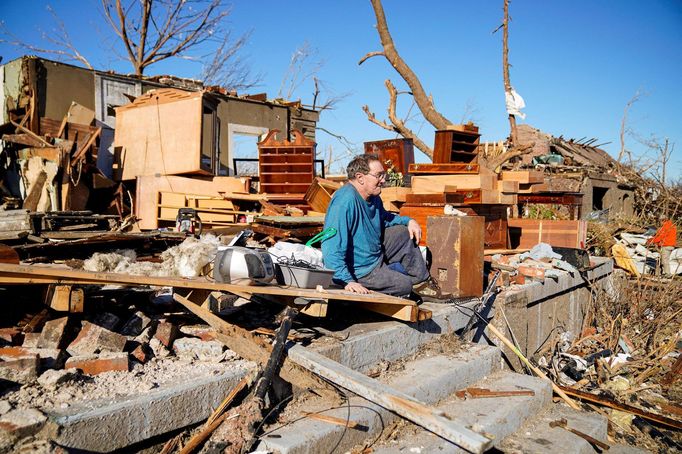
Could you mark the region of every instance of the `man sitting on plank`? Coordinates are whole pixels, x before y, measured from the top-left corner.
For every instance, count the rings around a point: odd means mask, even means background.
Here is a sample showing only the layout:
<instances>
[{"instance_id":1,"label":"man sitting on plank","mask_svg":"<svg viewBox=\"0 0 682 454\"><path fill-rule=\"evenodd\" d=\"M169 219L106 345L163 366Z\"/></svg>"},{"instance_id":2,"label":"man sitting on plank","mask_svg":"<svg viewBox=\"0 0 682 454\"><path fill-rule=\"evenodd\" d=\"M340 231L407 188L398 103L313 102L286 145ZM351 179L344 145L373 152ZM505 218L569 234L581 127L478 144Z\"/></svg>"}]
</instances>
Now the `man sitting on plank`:
<instances>
[{"instance_id":1,"label":"man sitting on plank","mask_svg":"<svg viewBox=\"0 0 682 454\"><path fill-rule=\"evenodd\" d=\"M357 155L348 165L347 170L349 182L334 193L326 213L325 228L335 228L338 233L322 242L323 259L326 267L335 270L334 282L343 286L348 291L367 295L372 290L403 297L413 292L424 298L437 299L445 298L435 281L431 278L418 246L422 233L419 224L413 219L388 212L384 209L380 194L387 175L377 155Z\"/></svg>"}]
</instances>

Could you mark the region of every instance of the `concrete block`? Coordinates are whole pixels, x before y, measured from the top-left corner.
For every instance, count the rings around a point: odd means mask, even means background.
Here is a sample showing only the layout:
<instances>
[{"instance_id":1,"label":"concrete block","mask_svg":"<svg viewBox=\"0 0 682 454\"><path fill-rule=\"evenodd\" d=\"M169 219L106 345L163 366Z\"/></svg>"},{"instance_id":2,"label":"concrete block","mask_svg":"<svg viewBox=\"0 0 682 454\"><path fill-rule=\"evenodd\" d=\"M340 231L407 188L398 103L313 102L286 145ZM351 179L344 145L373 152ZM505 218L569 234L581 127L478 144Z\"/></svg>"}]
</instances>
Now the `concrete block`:
<instances>
[{"instance_id":1,"label":"concrete block","mask_svg":"<svg viewBox=\"0 0 682 454\"><path fill-rule=\"evenodd\" d=\"M160 341L166 348L170 349L175 339L178 337L179 333L177 326L172 323L168 322L162 322L158 324L154 337Z\"/></svg>"},{"instance_id":2,"label":"concrete block","mask_svg":"<svg viewBox=\"0 0 682 454\"><path fill-rule=\"evenodd\" d=\"M97 314L92 321L93 323L110 331L115 331L121 320L119 317L114 314L106 312L102 312Z\"/></svg>"},{"instance_id":3,"label":"concrete block","mask_svg":"<svg viewBox=\"0 0 682 454\"><path fill-rule=\"evenodd\" d=\"M38 347L38 343L41 336L41 333L25 333L22 345L24 347Z\"/></svg>"},{"instance_id":4,"label":"concrete block","mask_svg":"<svg viewBox=\"0 0 682 454\"><path fill-rule=\"evenodd\" d=\"M40 348L44 348L57 349L62 348L68 324L69 318L67 317L64 317L46 322L41 333L37 346Z\"/></svg>"},{"instance_id":5,"label":"concrete block","mask_svg":"<svg viewBox=\"0 0 682 454\"><path fill-rule=\"evenodd\" d=\"M23 340L23 333L19 329L15 328L0 328L0 342L9 345L20 345Z\"/></svg>"},{"instance_id":6,"label":"concrete block","mask_svg":"<svg viewBox=\"0 0 682 454\"><path fill-rule=\"evenodd\" d=\"M151 319L142 312L139 311L134 314L128 319L120 330L119 333L126 336L137 336L151 323Z\"/></svg>"},{"instance_id":7,"label":"concrete block","mask_svg":"<svg viewBox=\"0 0 682 454\"><path fill-rule=\"evenodd\" d=\"M127 341L126 337L108 330L102 327L86 321L84 321L83 326L77 337L67 348L67 352L73 356L79 356L102 352L122 352Z\"/></svg>"},{"instance_id":8,"label":"concrete block","mask_svg":"<svg viewBox=\"0 0 682 454\"><path fill-rule=\"evenodd\" d=\"M11 436L18 438L23 438L35 434L44 426L47 421L47 417L43 413L36 409L32 408L27 408L23 409L14 409L0 417L0 430Z\"/></svg>"},{"instance_id":9,"label":"concrete block","mask_svg":"<svg viewBox=\"0 0 682 454\"><path fill-rule=\"evenodd\" d=\"M54 441L64 447L78 450L100 452L110 452L150 438L157 435L167 433L205 420L220 403L228 392L247 374L248 368L230 370L220 374L202 377L185 382L174 383L142 395L133 395L127 398L113 402L88 402L81 406L77 405L49 414L51 420L60 426L58 434Z\"/></svg>"},{"instance_id":10,"label":"concrete block","mask_svg":"<svg viewBox=\"0 0 682 454\"><path fill-rule=\"evenodd\" d=\"M129 371L129 365L128 354L124 352L119 353L104 353L97 355L93 355L75 356L70 358L66 361L65 368L68 369L74 368L80 370L85 374L94 375L110 371Z\"/></svg>"},{"instance_id":11,"label":"concrete block","mask_svg":"<svg viewBox=\"0 0 682 454\"><path fill-rule=\"evenodd\" d=\"M40 360L38 355L28 355L3 361L0 361L0 379L23 384L31 382L37 378L40 365Z\"/></svg>"},{"instance_id":12,"label":"concrete block","mask_svg":"<svg viewBox=\"0 0 682 454\"><path fill-rule=\"evenodd\" d=\"M190 359L197 359L203 361L221 361L224 357L224 346L221 342L213 340L209 341L204 341L200 339L186 337L175 340L173 346L173 350L178 357Z\"/></svg>"}]
</instances>

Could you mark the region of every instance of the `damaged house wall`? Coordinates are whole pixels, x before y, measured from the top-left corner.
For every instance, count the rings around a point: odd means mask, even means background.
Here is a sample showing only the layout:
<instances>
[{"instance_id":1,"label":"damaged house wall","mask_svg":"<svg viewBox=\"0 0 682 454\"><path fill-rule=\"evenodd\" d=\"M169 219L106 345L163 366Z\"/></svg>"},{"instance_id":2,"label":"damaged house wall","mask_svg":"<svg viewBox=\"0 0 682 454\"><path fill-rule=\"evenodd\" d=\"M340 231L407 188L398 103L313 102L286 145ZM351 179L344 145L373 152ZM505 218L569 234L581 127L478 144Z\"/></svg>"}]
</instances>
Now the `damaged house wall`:
<instances>
[{"instance_id":1,"label":"damaged house wall","mask_svg":"<svg viewBox=\"0 0 682 454\"><path fill-rule=\"evenodd\" d=\"M97 165L106 176L112 177L114 131L116 127L115 108L128 104L133 99L155 89L172 87L190 93L206 89L201 82L169 76L157 76L141 79L134 77L86 69L33 56L24 56L1 66L3 90L3 124L10 120L8 110L29 109L31 96L34 92L37 115L33 116L35 124L29 126L36 132L40 131L39 120L44 117L60 123L73 101L96 112L96 126L102 128ZM208 87L212 97L218 100L216 136L219 148L219 163L210 173L216 175L233 174L231 146L228 134L228 125L245 128L257 137L271 129L280 129L285 140L291 138L291 128L298 128L310 139L315 140L315 125L319 118L319 112L301 107L300 103L276 102L267 101L265 95L250 99L224 94L224 90ZM254 158L257 153L254 139Z\"/></svg>"}]
</instances>

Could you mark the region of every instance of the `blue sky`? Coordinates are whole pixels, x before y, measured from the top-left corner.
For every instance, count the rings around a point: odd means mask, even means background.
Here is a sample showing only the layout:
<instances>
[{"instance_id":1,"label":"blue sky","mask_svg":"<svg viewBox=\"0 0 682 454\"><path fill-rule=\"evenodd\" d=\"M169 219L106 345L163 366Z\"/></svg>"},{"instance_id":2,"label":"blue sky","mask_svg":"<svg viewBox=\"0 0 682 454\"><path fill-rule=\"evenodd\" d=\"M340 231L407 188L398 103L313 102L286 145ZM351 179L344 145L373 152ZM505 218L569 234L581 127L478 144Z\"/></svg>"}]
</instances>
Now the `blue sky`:
<instances>
[{"instance_id":1,"label":"blue sky","mask_svg":"<svg viewBox=\"0 0 682 454\"><path fill-rule=\"evenodd\" d=\"M630 111L627 126L641 137L669 138L676 146L669 172L676 179L682 175L682 122L678 107L682 105L682 1L593 0L551 1L514 0L511 4L510 47L511 83L527 102L525 122L554 135L569 138L595 137L611 155L618 154L620 126L624 107L637 91L644 93ZM252 91L276 96L293 50L307 41L325 63L318 75L335 94L350 93L334 111L323 113L320 125L349 139L360 151L363 142L396 136L368 122L361 108L365 103L381 119L385 119L388 97L383 81L389 77L401 90L406 86L384 58L372 58L359 67L357 61L368 52L381 49L369 0L283 2L271 0L235 0L229 21L236 34L252 30L251 38L244 51L254 71L264 73L263 84ZM504 107L501 62L501 33L491 33L502 21L502 1L485 0L477 2L384 0L384 9L396 45L403 58L419 76L426 91L433 95L438 110L455 123L470 117L480 126L483 140L499 141L508 135L508 123ZM126 61L118 61L108 48L107 29L98 12L98 0L61 1L50 3L69 28L74 44L100 69L110 69L125 73L133 71ZM36 44L40 44L40 30L51 30L51 18L43 1L28 0L21 2L0 1L0 17L9 29ZM199 64L170 59L149 69L146 74L172 74L195 78L200 72ZM324 132L318 132L318 152L332 146L342 154L343 146ZM433 127L418 120L410 125L428 143L433 143ZM313 90L311 81L300 88L295 96L309 104ZM637 155L644 153L646 148L629 134L625 145ZM6 62L23 53L0 43L0 54ZM411 103L405 96L399 103L399 113L405 114Z\"/></svg>"}]
</instances>

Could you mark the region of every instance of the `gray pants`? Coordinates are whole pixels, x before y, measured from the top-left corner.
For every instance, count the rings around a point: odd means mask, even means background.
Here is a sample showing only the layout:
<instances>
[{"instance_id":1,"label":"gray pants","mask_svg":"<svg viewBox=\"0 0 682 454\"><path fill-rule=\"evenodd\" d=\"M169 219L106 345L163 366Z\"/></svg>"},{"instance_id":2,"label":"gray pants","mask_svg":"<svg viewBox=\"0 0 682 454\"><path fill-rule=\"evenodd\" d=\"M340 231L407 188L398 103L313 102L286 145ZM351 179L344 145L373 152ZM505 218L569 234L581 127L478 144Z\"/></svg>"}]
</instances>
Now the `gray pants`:
<instances>
[{"instance_id":1,"label":"gray pants","mask_svg":"<svg viewBox=\"0 0 682 454\"><path fill-rule=\"evenodd\" d=\"M414 285L429 279L429 273L418 246L410 237L406 226L393 226L385 229L382 243L383 255L382 261L367 275L357 279L359 283L369 289L396 296L405 296L409 295ZM401 266L405 273L395 270Z\"/></svg>"}]
</instances>

